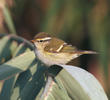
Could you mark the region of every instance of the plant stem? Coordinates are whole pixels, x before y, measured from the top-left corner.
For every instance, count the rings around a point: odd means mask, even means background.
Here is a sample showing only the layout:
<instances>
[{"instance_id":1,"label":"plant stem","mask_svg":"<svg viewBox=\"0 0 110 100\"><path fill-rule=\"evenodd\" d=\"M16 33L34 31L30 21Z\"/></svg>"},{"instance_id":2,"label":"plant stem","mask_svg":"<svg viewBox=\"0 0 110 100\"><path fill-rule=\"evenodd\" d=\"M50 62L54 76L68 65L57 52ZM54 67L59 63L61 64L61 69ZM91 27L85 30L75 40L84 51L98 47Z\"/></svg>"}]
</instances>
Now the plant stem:
<instances>
[{"instance_id":1,"label":"plant stem","mask_svg":"<svg viewBox=\"0 0 110 100\"><path fill-rule=\"evenodd\" d=\"M8 8L6 7L8 6L4 6L3 8L3 12L6 23L10 32L10 33L15 34L16 34L16 32L13 21Z\"/></svg>"}]
</instances>

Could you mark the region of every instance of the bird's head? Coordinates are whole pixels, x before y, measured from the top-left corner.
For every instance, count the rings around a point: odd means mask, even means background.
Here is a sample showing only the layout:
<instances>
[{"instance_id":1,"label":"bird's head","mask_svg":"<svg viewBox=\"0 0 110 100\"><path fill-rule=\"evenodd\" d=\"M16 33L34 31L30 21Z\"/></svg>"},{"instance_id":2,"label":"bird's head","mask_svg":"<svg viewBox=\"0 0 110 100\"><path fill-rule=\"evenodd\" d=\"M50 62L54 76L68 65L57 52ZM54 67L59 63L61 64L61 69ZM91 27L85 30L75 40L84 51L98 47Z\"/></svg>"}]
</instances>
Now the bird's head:
<instances>
[{"instance_id":1,"label":"bird's head","mask_svg":"<svg viewBox=\"0 0 110 100\"><path fill-rule=\"evenodd\" d=\"M37 49L44 49L49 43L52 38L49 34L44 32L41 32L37 34L33 40L31 40L32 44L33 42L35 46Z\"/></svg>"}]
</instances>

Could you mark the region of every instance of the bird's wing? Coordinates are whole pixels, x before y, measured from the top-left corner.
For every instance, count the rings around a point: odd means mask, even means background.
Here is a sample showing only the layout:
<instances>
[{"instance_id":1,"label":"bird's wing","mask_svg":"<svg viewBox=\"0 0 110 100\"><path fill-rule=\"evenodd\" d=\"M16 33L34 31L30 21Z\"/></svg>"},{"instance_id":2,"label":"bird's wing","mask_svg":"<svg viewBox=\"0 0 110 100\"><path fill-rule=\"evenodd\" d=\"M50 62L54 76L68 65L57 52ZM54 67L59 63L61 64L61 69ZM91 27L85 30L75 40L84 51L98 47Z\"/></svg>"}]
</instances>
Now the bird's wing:
<instances>
[{"instance_id":1,"label":"bird's wing","mask_svg":"<svg viewBox=\"0 0 110 100\"><path fill-rule=\"evenodd\" d=\"M76 48L71 46L72 45L66 45L68 44L64 42L64 41L57 38L53 38L50 42L45 48L44 50L48 52L58 53L59 52L73 52L77 49Z\"/></svg>"},{"instance_id":2,"label":"bird's wing","mask_svg":"<svg viewBox=\"0 0 110 100\"><path fill-rule=\"evenodd\" d=\"M57 38L51 38L53 39L49 41L51 42L44 48L45 51L53 53L76 53L80 55L85 54L97 54L97 53L93 51L81 50L77 50L77 48L71 45L69 45L62 40L61 40Z\"/></svg>"},{"instance_id":3,"label":"bird's wing","mask_svg":"<svg viewBox=\"0 0 110 100\"><path fill-rule=\"evenodd\" d=\"M64 45L64 46L61 51L61 52L65 52L72 53L78 50L76 49L78 48L71 46L73 45L66 45L68 44Z\"/></svg>"}]
</instances>

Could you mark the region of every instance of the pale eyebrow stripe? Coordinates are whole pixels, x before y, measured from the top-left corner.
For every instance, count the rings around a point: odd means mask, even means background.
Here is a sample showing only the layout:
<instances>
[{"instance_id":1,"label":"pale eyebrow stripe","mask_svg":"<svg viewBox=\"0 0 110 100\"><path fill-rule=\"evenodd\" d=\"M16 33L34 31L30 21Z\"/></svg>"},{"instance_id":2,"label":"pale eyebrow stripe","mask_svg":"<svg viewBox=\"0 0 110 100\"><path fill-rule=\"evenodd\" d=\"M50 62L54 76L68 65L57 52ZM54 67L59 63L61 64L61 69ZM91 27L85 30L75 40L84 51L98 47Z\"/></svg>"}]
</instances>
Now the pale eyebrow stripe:
<instances>
[{"instance_id":1,"label":"pale eyebrow stripe","mask_svg":"<svg viewBox=\"0 0 110 100\"><path fill-rule=\"evenodd\" d=\"M46 38L41 38L36 40L44 40L42 41L50 40L52 38L50 37L44 37Z\"/></svg>"}]
</instances>

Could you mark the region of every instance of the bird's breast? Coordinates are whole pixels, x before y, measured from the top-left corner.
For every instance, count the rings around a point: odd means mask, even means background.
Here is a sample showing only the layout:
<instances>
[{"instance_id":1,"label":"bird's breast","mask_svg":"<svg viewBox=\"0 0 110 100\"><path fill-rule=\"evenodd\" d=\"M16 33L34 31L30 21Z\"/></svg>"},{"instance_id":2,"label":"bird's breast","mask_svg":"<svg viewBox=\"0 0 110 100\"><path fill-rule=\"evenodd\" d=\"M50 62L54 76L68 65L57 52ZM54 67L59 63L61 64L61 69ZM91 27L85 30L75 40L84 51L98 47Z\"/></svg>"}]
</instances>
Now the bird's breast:
<instances>
[{"instance_id":1,"label":"bird's breast","mask_svg":"<svg viewBox=\"0 0 110 100\"><path fill-rule=\"evenodd\" d=\"M37 56L39 60L48 66L54 65L57 64L65 64L69 62L71 60L75 58L75 54L74 57L72 54L66 53L54 53L48 52L41 50L37 50L36 52L36 56Z\"/></svg>"}]
</instances>

